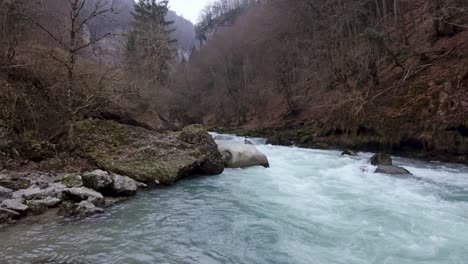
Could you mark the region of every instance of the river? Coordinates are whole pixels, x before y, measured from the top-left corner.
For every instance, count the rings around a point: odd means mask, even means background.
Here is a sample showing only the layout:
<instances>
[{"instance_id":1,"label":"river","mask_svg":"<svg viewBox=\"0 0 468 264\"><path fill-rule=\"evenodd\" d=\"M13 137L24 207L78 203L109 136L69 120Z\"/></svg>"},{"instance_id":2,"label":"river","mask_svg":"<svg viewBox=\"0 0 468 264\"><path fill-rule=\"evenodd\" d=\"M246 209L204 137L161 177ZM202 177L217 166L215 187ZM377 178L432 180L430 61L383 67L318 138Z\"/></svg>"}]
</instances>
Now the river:
<instances>
[{"instance_id":1,"label":"river","mask_svg":"<svg viewBox=\"0 0 468 264\"><path fill-rule=\"evenodd\" d=\"M334 263L353 264L377 263L394 264L437 263L468 264L468 168L461 165L420 161L395 157L393 162L404 167L422 179L400 179L372 173L375 168L367 163L371 153L361 153L361 157L342 157L339 152L264 145L261 140L254 140L270 160L271 168L227 169L222 175L186 178L173 186L163 187L140 193L137 197L108 209L104 214L80 220L62 220L40 225L17 225L0 232L0 263L81 263L85 264L118 263L246 263L279 263L306 264Z\"/></svg>"}]
</instances>

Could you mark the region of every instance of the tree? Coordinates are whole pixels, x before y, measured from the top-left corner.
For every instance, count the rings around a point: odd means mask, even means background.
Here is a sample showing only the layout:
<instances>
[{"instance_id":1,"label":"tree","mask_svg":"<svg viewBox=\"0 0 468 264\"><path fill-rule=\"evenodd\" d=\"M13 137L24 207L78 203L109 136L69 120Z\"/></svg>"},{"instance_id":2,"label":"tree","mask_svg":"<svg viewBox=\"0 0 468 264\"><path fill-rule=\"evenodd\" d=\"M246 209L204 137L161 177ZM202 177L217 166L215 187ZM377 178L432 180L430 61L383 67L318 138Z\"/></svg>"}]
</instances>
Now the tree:
<instances>
[{"instance_id":1,"label":"tree","mask_svg":"<svg viewBox=\"0 0 468 264\"><path fill-rule=\"evenodd\" d=\"M17 51L16 49L24 33L26 23L25 4L25 0L6 0L1 2L0 3L0 66L8 67L12 64Z\"/></svg>"},{"instance_id":2,"label":"tree","mask_svg":"<svg viewBox=\"0 0 468 264\"><path fill-rule=\"evenodd\" d=\"M66 0L68 15L64 20L52 14L45 13L45 17L49 16L54 18L53 28L39 19L31 17L35 25L40 29L53 41L61 47L66 53L66 58L59 56L53 52L49 54L66 69L66 103L68 126L67 132L69 144L73 145L74 124L76 121L76 116L78 112L87 102L77 102L75 96L77 96L77 74L76 67L78 54L83 50L93 45L110 36L111 32L107 32L93 38L85 39L81 35L89 23L95 20L101 19L105 20L108 19L108 14L115 12L114 7L114 0Z\"/></svg>"},{"instance_id":3,"label":"tree","mask_svg":"<svg viewBox=\"0 0 468 264\"><path fill-rule=\"evenodd\" d=\"M127 68L131 74L138 77L136 81L138 86L149 91L153 91L166 83L170 69L170 63L173 57L171 45L174 41L170 39L170 35L173 30L168 27L174 22L164 20L168 10L168 0L158 2L155 0L141 0L135 4L134 23L132 31L130 32L127 47Z\"/></svg>"}]
</instances>

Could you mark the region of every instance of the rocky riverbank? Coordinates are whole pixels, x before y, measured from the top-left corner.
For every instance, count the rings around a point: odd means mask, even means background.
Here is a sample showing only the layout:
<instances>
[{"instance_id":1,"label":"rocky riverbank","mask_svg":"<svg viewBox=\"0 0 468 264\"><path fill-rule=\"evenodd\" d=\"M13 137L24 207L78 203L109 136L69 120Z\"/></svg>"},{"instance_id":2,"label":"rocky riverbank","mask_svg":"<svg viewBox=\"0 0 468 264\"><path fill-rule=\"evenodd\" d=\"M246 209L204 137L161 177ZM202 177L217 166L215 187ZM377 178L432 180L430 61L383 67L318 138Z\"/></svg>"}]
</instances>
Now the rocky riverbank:
<instances>
[{"instance_id":1,"label":"rocky riverbank","mask_svg":"<svg viewBox=\"0 0 468 264\"><path fill-rule=\"evenodd\" d=\"M96 120L79 121L75 126L76 149L65 159L82 161L85 165L75 164L75 168L68 166L52 172L42 169L45 165L64 158L56 155L45 158L39 162L23 159L19 164L24 164L16 169L2 170L0 174L0 225L7 225L29 216L37 216L53 210L64 216L86 216L104 212L104 208L135 195L139 190L161 184L172 184L183 177L196 174L215 175L222 173L224 169L223 160L215 142L202 126L195 125L189 126L178 132L160 133L142 128L120 124L114 121ZM12 143L3 144L2 160L9 156L11 161L11 153L21 155ZM5 143L8 138L1 138ZM26 168L37 168L32 170Z\"/></svg>"}]
</instances>

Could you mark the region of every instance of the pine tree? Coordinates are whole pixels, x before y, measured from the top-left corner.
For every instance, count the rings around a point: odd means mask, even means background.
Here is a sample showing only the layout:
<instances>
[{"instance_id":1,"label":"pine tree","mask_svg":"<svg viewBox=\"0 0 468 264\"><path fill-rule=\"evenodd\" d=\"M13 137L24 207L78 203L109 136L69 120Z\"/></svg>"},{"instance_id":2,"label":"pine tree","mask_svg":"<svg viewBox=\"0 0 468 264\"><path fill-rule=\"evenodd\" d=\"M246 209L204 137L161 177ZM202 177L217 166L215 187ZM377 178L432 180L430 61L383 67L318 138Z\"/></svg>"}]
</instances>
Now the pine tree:
<instances>
[{"instance_id":1,"label":"pine tree","mask_svg":"<svg viewBox=\"0 0 468 264\"><path fill-rule=\"evenodd\" d=\"M166 21L165 17L168 11L168 0L159 1L153 0L140 0L135 6L135 11L133 14L135 22L132 30L129 36L127 48L127 64L131 73L145 82L138 84L139 88L156 89L160 86L166 84L170 69L170 63L173 57L173 53L171 45L174 41L169 37L173 30L169 28L173 21Z\"/></svg>"}]
</instances>

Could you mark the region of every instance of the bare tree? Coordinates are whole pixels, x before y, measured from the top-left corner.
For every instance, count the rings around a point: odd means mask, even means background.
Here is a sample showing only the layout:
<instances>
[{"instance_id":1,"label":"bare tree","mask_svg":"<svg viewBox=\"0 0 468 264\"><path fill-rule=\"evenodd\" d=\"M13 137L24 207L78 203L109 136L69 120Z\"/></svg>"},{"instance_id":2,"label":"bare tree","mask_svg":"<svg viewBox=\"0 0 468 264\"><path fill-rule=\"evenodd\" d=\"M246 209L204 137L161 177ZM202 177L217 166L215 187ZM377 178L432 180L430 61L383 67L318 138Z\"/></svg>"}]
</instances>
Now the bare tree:
<instances>
[{"instance_id":1,"label":"bare tree","mask_svg":"<svg viewBox=\"0 0 468 264\"><path fill-rule=\"evenodd\" d=\"M46 25L40 18L31 18L35 25L40 29L66 52L66 58L61 57L52 52L50 54L54 60L58 61L66 70L67 74L66 94L67 102L67 111L68 127L67 132L70 145L73 143L74 125L77 113L91 98L89 97L78 105L75 104L75 98L77 87L77 77L76 67L78 54L83 50L91 46L96 44L105 38L111 36L112 32L107 32L97 36L84 39L82 35L86 28L88 23L100 19L102 20L111 19L109 15L115 12L114 5L114 0L66 0L68 10L68 14L65 19L56 16L42 9L37 9L38 13L43 12L43 15L53 18L53 26Z\"/></svg>"}]
</instances>

